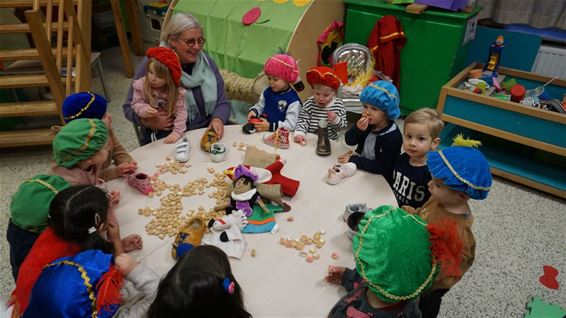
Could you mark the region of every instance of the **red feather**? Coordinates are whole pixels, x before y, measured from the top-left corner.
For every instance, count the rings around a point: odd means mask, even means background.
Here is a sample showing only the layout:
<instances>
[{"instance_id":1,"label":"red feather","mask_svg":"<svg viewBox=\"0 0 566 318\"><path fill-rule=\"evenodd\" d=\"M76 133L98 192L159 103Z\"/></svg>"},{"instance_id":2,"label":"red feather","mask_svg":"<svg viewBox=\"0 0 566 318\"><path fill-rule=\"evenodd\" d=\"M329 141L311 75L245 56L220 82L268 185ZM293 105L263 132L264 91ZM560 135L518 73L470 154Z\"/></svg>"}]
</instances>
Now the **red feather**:
<instances>
[{"instance_id":1,"label":"red feather","mask_svg":"<svg viewBox=\"0 0 566 318\"><path fill-rule=\"evenodd\" d=\"M97 296L97 310L101 312L101 309L108 309L112 305L119 305L121 302L121 296L120 291L123 284L123 278L121 274L116 266L112 266L110 270L103 275L99 281L96 287L98 291Z\"/></svg>"},{"instance_id":2,"label":"red feather","mask_svg":"<svg viewBox=\"0 0 566 318\"><path fill-rule=\"evenodd\" d=\"M449 220L443 220L435 224L428 223L427 228L430 235L429 239L432 245L431 250L433 256L438 263L440 263L443 276L461 276L461 271L460 267L461 263L461 255L463 247L463 243L459 236L458 230L455 221Z\"/></svg>"}]
</instances>

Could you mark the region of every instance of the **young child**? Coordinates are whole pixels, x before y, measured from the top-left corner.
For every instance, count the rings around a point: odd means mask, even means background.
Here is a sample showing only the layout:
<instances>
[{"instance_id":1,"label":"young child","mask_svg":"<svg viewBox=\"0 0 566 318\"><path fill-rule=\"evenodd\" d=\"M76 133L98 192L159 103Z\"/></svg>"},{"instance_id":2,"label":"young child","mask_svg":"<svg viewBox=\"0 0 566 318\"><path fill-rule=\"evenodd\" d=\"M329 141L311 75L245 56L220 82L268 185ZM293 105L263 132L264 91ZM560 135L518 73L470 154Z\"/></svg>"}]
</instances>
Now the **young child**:
<instances>
[{"instance_id":1,"label":"young child","mask_svg":"<svg viewBox=\"0 0 566 318\"><path fill-rule=\"evenodd\" d=\"M182 74L179 58L173 50L163 47L149 48L146 53L148 59L146 76L134 81L133 84L133 95L131 105L137 115L143 118L149 118L157 116L158 109L164 109L174 118L172 131L152 131L149 143L165 137L165 143L174 143L180 139L187 129L187 121L188 113L185 104L185 100L186 90L180 86Z\"/></svg>"},{"instance_id":2,"label":"young child","mask_svg":"<svg viewBox=\"0 0 566 318\"><path fill-rule=\"evenodd\" d=\"M402 208L421 217L430 224L438 224L442 226L449 222L455 224L458 235L463 244L463 248L459 256L460 260L460 267L457 273L450 275L439 275L434 282L431 290L422 295L419 306L424 317L437 317L443 295L462 278L462 275L472 266L475 256L475 240L471 229L473 220L470 208L468 204L469 199L481 200L486 198L492 182L492 178L488 162L480 151L471 147L461 146L453 146L448 148L434 152L428 154L427 164L432 177L428 185L432 197L420 208L416 209L405 206ZM473 141L465 140L460 136L456 136L454 145L470 144L474 145Z\"/></svg>"},{"instance_id":3,"label":"young child","mask_svg":"<svg viewBox=\"0 0 566 318\"><path fill-rule=\"evenodd\" d=\"M357 169L359 169L377 174L384 174L391 171L395 160L399 155L402 143L402 135L399 129L393 120L400 116L399 101L399 95L397 90L394 85L387 81L380 80L372 83L365 87L360 96L360 100L363 104L364 110L361 118L346 132L345 137L346 144L351 146L357 145L356 154L347 153L338 157L339 164L355 163Z\"/></svg>"},{"instance_id":4,"label":"young child","mask_svg":"<svg viewBox=\"0 0 566 318\"><path fill-rule=\"evenodd\" d=\"M137 235L131 235L122 240L120 236L118 224L107 220L109 200L105 192L94 186L85 185L70 187L59 192L53 199L50 205L48 218L50 224L40 235L22 264L16 282L16 286L9 304L14 304L14 311L17 317L24 313L28 305L31 291L44 266L62 257L72 256L83 250L99 249L107 253L113 252L118 255L125 251L131 251L142 247L141 237ZM108 241L102 238L100 233L107 230Z\"/></svg>"},{"instance_id":5,"label":"young child","mask_svg":"<svg viewBox=\"0 0 566 318\"><path fill-rule=\"evenodd\" d=\"M98 250L86 250L73 256L58 259L46 266L32 289L29 305L23 317L41 317L47 313L54 317L83 317L88 316L121 318L132 317L144 317L155 296L160 277L149 268L139 263L127 254L122 253L114 259L112 255ZM86 279L92 286L90 292L85 287ZM93 301L92 296L95 301L96 305L93 309ZM82 266L83 271L79 270L77 266ZM72 295L73 301L68 300Z\"/></svg>"},{"instance_id":6,"label":"young child","mask_svg":"<svg viewBox=\"0 0 566 318\"><path fill-rule=\"evenodd\" d=\"M137 167L137 162L133 159L119 142L112 128L112 117L107 111L107 102L105 98L96 94L89 92L81 92L68 95L63 102L62 109L62 114L66 123L76 119L84 118L99 119L105 123L109 132L109 143L110 155L106 163L104 163L100 172L99 177L105 181L107 181L130 174L136 171ZM59 131L62 127L54 126L53 129ZM110 167L113 160L114 167Z\"/></svg>"},{"instance_id":7,"label":"young child","mask_svg":"<svg viewBox=\"0 0 566 318\"><path fill-rule=\"evenodd\" d=\"M260 121L254 125L257 132L268 131L274 132L280 128L284 129L281 138L286 138L284 144L288 145L288 131L294 131L297 123L301 106L301 100L297 93L290 85L294 83L299 79L299 72L297 64L292 56L285 54L276 54L268 59L264 66L264 71L269 80L269 87L264 90L256 104L251 107L247 117L248 121L258 117ZM264 141L273 144L273 139L266 140L265 136ZM274 136L269 135L272 139Z\"/></svg>"},{"instance_id":8,"label":"young child","mask_svg":"<svg viewBox=\"0 0 566 318\"><path fill-rule=\"evenodd\" d=\"M179 260L160 283L155 300L151 305L147 317L149 318L168 317L172 318L191 317L213 318L217 317L232 318L247 318L252 316L245 310L241 288L233 276L228 258L224 252L215 246L207 245L201 245L194 248L182 256Z\"/></svg>"},{"instance_id":9,"label":"young child","mask_svg":"<svg viewBox=\"0 0 566 318\"><path fill-rule=\"evenodd\" d=\"M338 140L338 130L347 128L346 110L341 99L335 96L340 86L341 81L332 69L324 66L318 66L310 69L306 72L307 81L313 89L313 96L306 100L300 112L296 128L294 134L294 142L302 144L306 144L305 135L308 133L317 133L320 120L327 120L329 124L328 127L329 139Z\"/></svg>"},{"instance_id":10,"label":"young child","mask_svg":"<svg viewBox=\"0 0 566 318\"><path fill-rule=\"evenodd\" d=\"M17 279L19 268L28 254L41 232L46 228L48 221L48 215L50 203L56 194L70 186L68 182L59 176L37 175L23 182L12 197L10 207L10 218L7 229L7 238L10 248L10 263L14 280Z\"/></svg>"},{"instance_id":11,"label":"young child","mask_svg":"<svg viewBox=\"0 0 566 318\"><path fill-rule=\"evenodd\" d=\"M366 213L353 240L353 250L355 258L356 270L333 266L329 267L326 281L344 286L348 292L332 309L328 316L332 318L353 317L420 317L417 301L418 296L431 285L438 272L450 272L457 261L457 248L446 248L446 242L450 240L457 241L450 233L434 226L428 226L420 217L411 215L401 209L390 206L382 206Z\"/></svg>"},{"instance_id":12,"label":"young child","mask_svg":"<svg viewBox=\"0 0 566 318\"><path fill-rule=\"evenodd\" d=\"M404 153L395 161L390 181L390 185L397 200L399 206L407 205L416 208L421 207L429 198L428 183L431 179L430 173L426 165L427 154L431 151L435 151L440 142L440 133L445 124L440 120L438 113L434 110L429 108L423 108L413 112L406 117L404 125L403 146Z\"/></svg>"}]
</instances>

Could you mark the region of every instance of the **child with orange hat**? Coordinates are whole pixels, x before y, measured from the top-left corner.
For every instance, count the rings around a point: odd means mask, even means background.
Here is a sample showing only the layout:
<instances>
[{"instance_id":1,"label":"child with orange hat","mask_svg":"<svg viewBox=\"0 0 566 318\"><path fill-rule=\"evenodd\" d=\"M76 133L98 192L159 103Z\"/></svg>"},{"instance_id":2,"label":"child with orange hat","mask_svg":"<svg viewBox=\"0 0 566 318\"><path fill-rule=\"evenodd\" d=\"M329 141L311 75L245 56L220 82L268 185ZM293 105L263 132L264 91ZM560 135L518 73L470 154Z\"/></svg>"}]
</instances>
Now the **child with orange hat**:
<instances>
[{"instance_id":1,"label":"child with orange hat","mask_svg":"<svg viewBox=\"0 0 566 318\"><path fill-rule=\"evenodd\" d=\"M276 145L280 148L289 148L289 132L294 131L297 123L301 106L301 101L297 92L290 86L300 80L298 66L293 57L287 54L277 54L270 57L266 62L264 66L264 71L269 80L269 87L263 91L257 103L251 107L247 117L249 121L254 118L259 118L258 122L254 124L255 131L269 131L278 133L264 136L264 142L271 145Z\"/></svg>"},{"instance_id":2,"label":"child with orange hat","mask_svg":"<svg viewBox=\"0 0 566 318\"><path fill-rule=\"evenodd\" d=\"M174 118L172 131L152 131L151 138L148 142L152 142L165 137L165 143L174 143L179 140L187 129L187 121L188 113L185 104L185 98L186 90L180 86L182 70L179 58L173 50L163 47L156 47L147 50L146 55L149 60L147 64L147 72L145 76L133 82L133 90L132 107L138 116L145 118L149 118L158 116L158 110L163 109L167 111L170 116Z\"/></svg>"},{"instance_id":3,"label":"child with orange hat","mask_svg":"<svg viewBox=\"0 0 566 318\"><path fill-rule=\"evenodd\" d=\"M306 100L300 112L294 135L294 142L305 145L305 135L308 133L316 133L321 120L327 120L329 124L328 126L329 138L334 140L338 139L337 130L347 128L346 110L341 99L335 96L342 82L335 73L333 69L325 66L317 66L309 69L306 74L307 81L313 89L313 96Z\"/></svg>"}]
</instances>

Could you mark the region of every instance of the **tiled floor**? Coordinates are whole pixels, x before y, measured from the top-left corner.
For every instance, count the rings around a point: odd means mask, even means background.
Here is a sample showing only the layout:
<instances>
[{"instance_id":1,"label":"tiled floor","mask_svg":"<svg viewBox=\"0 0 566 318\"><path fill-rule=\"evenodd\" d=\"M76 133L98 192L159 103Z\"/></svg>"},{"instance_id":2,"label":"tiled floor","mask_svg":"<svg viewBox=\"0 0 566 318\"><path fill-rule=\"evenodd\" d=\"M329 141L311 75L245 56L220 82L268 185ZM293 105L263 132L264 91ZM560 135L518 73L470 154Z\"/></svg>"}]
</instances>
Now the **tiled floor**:
<instances>
[{"instance_id":1,"label":"tiled floor","mask_svg":"<svg viewBox=\"0 0 566 318\"><path fill-rule=\"evenodd\" d=\"M472 268L456 286L445 296L440 317L522 317L525 312L525 305L531 296L541 296L545 301L557 303L566 309L566 293L564 287L558 290L551 290L542 286L538 281L543 265L552 265L562 273L557 277L560 284L565 287L566 257L566 204L563 200L496 178L490 196L484 201L470 202L475 216L474 231L477 243L476 259ZM0 236L4 238L8 219L10 198L22 180L35 174L46 172L50 164L50 148L27 150L0 150L0 208ZM102 57L106 83L110 89L111 98L110 111L113 117L113 127L122 144L129 150L137 148L137 141L131 124L124 119L121 106L131 80L124 77L118 47L103 51ZM3 238L0 242L0 295L7 295L13 288L13 283L10 273L7 242ZM94 79L94 91L102 93L98 79Z\"/></svg>"}]
</instances>

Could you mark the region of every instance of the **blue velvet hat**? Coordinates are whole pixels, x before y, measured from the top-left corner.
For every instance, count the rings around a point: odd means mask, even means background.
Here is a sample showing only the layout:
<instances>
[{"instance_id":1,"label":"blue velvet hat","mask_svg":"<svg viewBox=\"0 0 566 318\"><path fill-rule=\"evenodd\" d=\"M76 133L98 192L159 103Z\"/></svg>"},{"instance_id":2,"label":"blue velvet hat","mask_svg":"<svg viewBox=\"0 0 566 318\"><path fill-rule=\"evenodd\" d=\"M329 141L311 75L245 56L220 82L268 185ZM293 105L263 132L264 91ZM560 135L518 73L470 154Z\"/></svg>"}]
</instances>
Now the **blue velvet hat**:
<instances>
[{"instance_id":1,"label":"blue velvet hat","mask_svg":"<svg viewBox=\"0 0 566 318\"><path fill-rule=\"evenodd\" d=\"M471 147L463 146L452 146L441 150L428 153L427 164L432 177L443 180L444 184L455 190L466 193L471 199L481 200L486 198L492 183L492 177L489 165L483 154L478 150Z\"/></svg>"},{"instance_id":2,"label":"blue velvet hat","mask_svg":"<svg viewBox=\"0 0 566 318\"><path fill-rule=\"evenodd\" d=\"M63 102L62 108L62 112L65 122L67 123L75 119L81 118L98 119L102 119L107 110L107 102L105 98L99 95L89 92L81 92L79 93L75 93L67 96Z\"/></svg>"},{"instance_id":3,"label":"blue velvet hat","mask_svg":"<svg viewBox=\"0 0 566 318\"><path fill-rule=\"evenodd\" d=\"M34 286L31 293L29 305L22 317L59 317L63 318L82 317L97 317L101 318L112 317L120 306L120 289L123 277L113 264L113 256L98 250L87 250L73 256L60 258L45 266Z\"/></svg>"},{"instance_id":4,"label":"blue velvet hat","mask_svg":"<svg viewBox=\"0 0 566 318\"><path fill-rule=\"evenodd\" d=\"M400 102L399 94L397 89L391 82L380 80L369 84L364 88L360 96L360 101L373 107L381 110L392 120L399 118L400 114L400 110L399 106Z\"/></svg>"}]
</instances>

